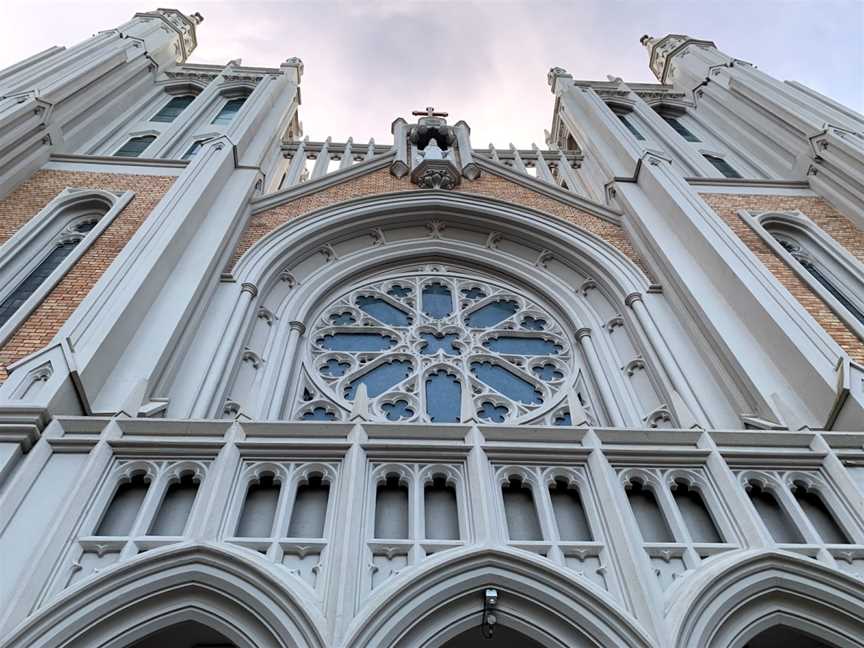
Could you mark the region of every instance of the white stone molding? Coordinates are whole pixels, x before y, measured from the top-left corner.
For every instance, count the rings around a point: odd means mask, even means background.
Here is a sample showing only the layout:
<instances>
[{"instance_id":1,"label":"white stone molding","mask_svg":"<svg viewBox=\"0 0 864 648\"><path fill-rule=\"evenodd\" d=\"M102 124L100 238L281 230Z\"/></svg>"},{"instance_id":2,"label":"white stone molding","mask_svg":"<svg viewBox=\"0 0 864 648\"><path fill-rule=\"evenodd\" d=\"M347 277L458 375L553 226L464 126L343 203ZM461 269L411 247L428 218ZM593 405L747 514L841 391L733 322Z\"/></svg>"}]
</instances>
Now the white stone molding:
<instances>
[{"instance_id":1,"label":"white stone molding","mask_svg":"<svg viewBox=\"0 0 864 648\"><path fill-rule=\"evenodd\" d=\"M864 313L864 264L800 211L753 213L739 209L738 216L753 229L773 252L785 261L800 279L827 304L844 323L862 339L864 339L864 324L802 266L794 255L782 245L775 234L782 239L798 246L805 258L811 258L822 265L834 265L843 273L840 277L828 267L829 278L838 284L837 288Z\"/></svg>"},{"instance_id":2,"label":"white stone molding","mask_svg":"<svg viewBox=\"0 0 864 648\"><path fill-rule=\"evenodd\" d=\"M632 617L609 598L584 582L557 570L530 554L509 550L475 549L454 554L446 560L432 561L419 569L412 579L400 579L376 592L352 623L344 645L359 648L386 646L395 648L438 645L469 628L479 627L482 610L482 589L493 585L499 592L498 614L502 624L517 630L545 646L563 648L582 645L588 637L605 645L641 647L655 646L654 642Z\"/></svg>"},{"instance_id":3,"label":"white stone molding","mask_svg":"<svg viewBox=\"0 0 864 648\"><path fill-rule=\"evenodd\" d=\"M69 240L79 242L75 247L6 322L0 329L0 344L6 342L57 284L85 253L90 246L105 230L134 196L133 192L125 192L119 195L107 191L66 188L9 238L0 248L0 295L0 302L10 296L58 243ZM76 227L95 222L94 226L86 233L77 232Z\"/></svg>"},{"instance_id":4,"label":"white stone molding","mask_svg":"<svg viewBox=\"0 0 864 648\"><path fill-rule=\"evenodd\" d=\"M217 629L241 648L259 648L263 646L325 648L324 620L314 608L306 604L304 596L242 553L211 545L190 544L152 550L72 588L28 619L0 643L5 648L16 646L80 648L96 645L120 648L158 630L184 620L198 620Z\"/></svg>"},{"instance_id":5,"label":"white stone molding","mask_svg":"<svg viewBox=\"0 0 864 648\"><path fill-rule=\"evenodd\" d=\"M751 551L719 558L713 569L696 576L690 584L693 598L680 598L671 605L667 616L676 648L703 646L713 648L740 647L761 631L779 623L798 629L838 646L858 648L864 633L864 595L860 582L809 559L778 551L758 552Z\"/></svg>"}]
</instances>

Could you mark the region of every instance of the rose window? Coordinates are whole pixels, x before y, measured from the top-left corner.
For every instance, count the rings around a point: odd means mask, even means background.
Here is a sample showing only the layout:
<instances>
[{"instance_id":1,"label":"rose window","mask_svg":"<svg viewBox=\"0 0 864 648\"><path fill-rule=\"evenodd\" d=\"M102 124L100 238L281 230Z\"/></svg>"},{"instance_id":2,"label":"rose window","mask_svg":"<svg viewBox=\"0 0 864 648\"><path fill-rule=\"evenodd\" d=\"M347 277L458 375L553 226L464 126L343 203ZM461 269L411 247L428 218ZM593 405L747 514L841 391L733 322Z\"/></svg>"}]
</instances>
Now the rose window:
<instances>
[{"instance_id":1,"label":"rose window","mask_svg":"<svg viewBox=\"0 0 864 648\"><path fill-rule=\"evenodd\" d=\"M459 422L473 415L483 422L510 423L532 420L562 403L567 392L563 388L572 375L572 347L560 324L549 311L522 295L523 291L495 282L453 275L417 274L370 283L354 289L326 307L317 318L310 335L310 378L329 399L349 410L363 385L372 419L396 421ZM307 403L299 412L302 419L336 420L336 414L306 389Z\"/></svg>"}]
</instances>

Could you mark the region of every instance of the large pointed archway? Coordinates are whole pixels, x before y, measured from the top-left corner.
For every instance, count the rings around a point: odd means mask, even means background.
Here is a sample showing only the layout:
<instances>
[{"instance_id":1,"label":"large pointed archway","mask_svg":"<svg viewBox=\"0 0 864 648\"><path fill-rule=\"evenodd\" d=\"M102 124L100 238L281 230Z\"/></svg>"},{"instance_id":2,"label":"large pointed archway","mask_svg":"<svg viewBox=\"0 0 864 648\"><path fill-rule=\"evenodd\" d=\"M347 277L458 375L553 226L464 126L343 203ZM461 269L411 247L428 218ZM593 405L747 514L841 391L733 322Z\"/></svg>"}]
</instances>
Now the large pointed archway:
<instances>
[{"instance_id":1,"label":"large pointed archway","mask_svg":"<svg viewBox=\"0 0 864 648\"><path fill-rule=\"evenodd\" d=\"M175 627L205 628L224 637L231 648L324 648L323 618L284 582L239 553L213 546L188 544L154 550L113 568L68 590L47 607L30 617L14 633L0 641L2 648L25 646L29 648L139 648L138 644L156 633Z\"/></svg>"},{"instance_id":2,"label":"large pointed archway","mask_svg":"<svg viewBox=\"0 0 864 648\"><path fill-rule=\"evenodd\" d=\"M543 648L579 648L615 646L647 648L654 645L648 635L630 615L604 592L579 580L570 578L535 559L515 551L483 549L465 552L450 559L421 567L413 576L382 589L353 623L344 645L355 648L459 648L472 645L467 639L477 632L475 641L481 640L480 629L483 617L484 591L491 586L497 590L498 600L495 610L501 642L522 635ZM492 648L498 645L493 641L483 642Z\"/></svg>"},{"instance_id":3,"label":"large pointed archway","mask_svg":"<svg viewBox=\"0 0 864 648\"><path fill-rule=\"evenodd\" d=\"M713 570L692 581L689 586L694 595L683 594L672 607L667 618L677 638L675 645L679 647L702 646L710 648L773 648L771 643L766 643L777 628L784 628L793 636L816 637L827 646L842 648L859 648L864 646L864 593L860 582L813 560L781 551L754 551L733 556L726 562L718 562ZM783 648L792 648L793 643L783 644Z\"/></svg>"}]
</instances>

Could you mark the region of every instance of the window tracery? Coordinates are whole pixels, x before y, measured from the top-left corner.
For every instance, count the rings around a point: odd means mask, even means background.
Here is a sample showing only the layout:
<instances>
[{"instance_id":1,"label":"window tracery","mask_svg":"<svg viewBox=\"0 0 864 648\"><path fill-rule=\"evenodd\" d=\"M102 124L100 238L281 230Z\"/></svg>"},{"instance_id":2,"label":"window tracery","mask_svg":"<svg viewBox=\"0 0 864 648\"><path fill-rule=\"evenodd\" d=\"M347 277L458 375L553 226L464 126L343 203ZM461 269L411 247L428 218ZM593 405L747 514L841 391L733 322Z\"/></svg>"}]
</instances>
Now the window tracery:
<instances>
[{"instance_id":1,"label":"window tracery","mask_svg":"<svg viewBox=\"0 0 864 648\"><path fill-rule=\"evenodd\" d=\"M571 342L555 316L537 302L524 296L524 291L499 282L455 273L416 272L360 285L324 307L310 333L309 346L312 382L345 410L358 398L362 386L368 399L371 419L401 421L457 422L469 416L484 422L499 423L521 422L545 413L562 402L573 375L573 354ZM306 420L333 420L337 416L332 404L315 397L315 388L302 391L299 418ZM567 416L565 411L556 413L559 419Z\"/></svg>"}]
</instances>

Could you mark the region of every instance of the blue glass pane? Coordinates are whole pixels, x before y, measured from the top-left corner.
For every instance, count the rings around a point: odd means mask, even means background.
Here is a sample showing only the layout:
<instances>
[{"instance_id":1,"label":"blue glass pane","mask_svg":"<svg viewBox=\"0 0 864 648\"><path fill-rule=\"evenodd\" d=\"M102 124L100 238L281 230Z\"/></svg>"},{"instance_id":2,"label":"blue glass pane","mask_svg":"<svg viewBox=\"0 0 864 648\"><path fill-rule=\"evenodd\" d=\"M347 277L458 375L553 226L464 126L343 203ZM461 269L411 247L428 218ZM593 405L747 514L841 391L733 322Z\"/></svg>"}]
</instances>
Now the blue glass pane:
<instances>
[{"instance_id":1,"label":"blue glass pane","mask_svg":"<svg viewBox=\"0 0 864 648\"><path fill-rule=\"evenodd\" d=\"M396 421L404 419L409 419L414 415L414 411L408 406L408 402L405 400L399 400L394 403L385 403L383 406L387 420Z\"/></svg>"},{"instance_id":2,"label":"blue glass pane","mask_svg":"<svg viewBox=\"0 0 864 648\"><path fill-rule=\"evenodd\" d=\"M523 319L522 323L522 327L526 329L536 331L545 330L546 325L546 321L543 319L535 319L534 317L528 316Z\"/></svg>"},{"instance_id":3,"label":"blue glass pane","mask_svg":"<svg viewBox=\"0 0 864 648\"><path fill-rule=\"evenodd\" d=\"M503 423L509 410L507 407L501 405L497 406L491 402L485 401L478 413L478 418L495 423Z\"/></svg>"},{"instance_id":4,"label":"blue glass pane","mask_svg":"<svg viewBox=\"0 0 864 648\"><path fill-rule=\"evenodd\" d=\"M396 298L402 299L408 296L413 290L409 287L404 287L400 285L395 285L386 293L389 295Z\"/></svg>"},{"instance_id":5,"label":"blue glass pane","mask_svg":"<svg viewBox=\"0 0 864 648\"><path fill-rule=\"evenodd\" d=\"M77 245L78 241L69 241L61 244L53 249L49 254L0 305L0 327L4 324L16 311L40 286Z\"/></svg>"},{"instance_id":6,"label":"blue glass pane","mask_svg":"<svg viewBox=\"0 0 864 648\"><path fill-rule=\"evenodd\" d=\"M421 347L421 354L430 355L437 353L439 349L444 351L446 355L460 355L460 350L452 345L458 338L457 334L436 335L431 333L421 333L420 336L426 343Z\"/></svg>"},{"instance_id":7,"label":"blue glass pane","mask_svg":"<svg viewBox=\"0 0 864 648\"><path fill-rule=\"evenodd\" d=\"M350 312L343 312L345 313L332 314L329 318L334 325L348 325L356 323L356 320Z\"/></svg>"},{"instance_id":8,"label":"blue glass pane","mask_svg":"<svg viewBox=\"0 0 864 648\"><path fill-rule=\"evenodd\" d=\"M448 374L445 370L441 369L427 378L426 385L426 404L427 412L432 422L444 423L451 422L456 422L460 421L461 389L459 381L453 376Z\"/></svg>"},{"instance_id":9,"label":"blue glass pane","mask_svg":"<svg viewBox=\"0 0 864 648\"><path fill-rule=\"evenodd\" d=\"M490 327L506 319L514 314L518 309L518 305L512 301L501 301L492 303L482 307L470 314L466 319L466 324L474 328L483 328Z\"/></svg>"},{"instance_id":10,"label":"blue glass pane","mask_svg":"<svg viewBox=\"0 0 864 648\"><path fill-rule=\"evenodd\" d=\"M239 111L246 100L246 97L229 100L225 105L224 105L212 123L215 124L222 124L222 125L230 123Z\"/></svg>"},{"instance_id":11,"label":"blue glass pane","mask_svg":"<svg viewBox=\"0 0 864 648\"><path fill-rule=\"evenodd\" d=\"M194 96L189 95L185 96L180 96L172 98L150 121L168 123L173 122L180 113L194 100Z\"/></svg>"},{"instance_id":12,"label":"blue glass pane","mask_svg":"<svg viewBox=\"0 0 864 648\"><path fill-rule=\"evenodd\" d=\"M375 398L406 378L411 374L412 366L408 360L395 360L378 366L352 382L345 391L346 398L352 401L355 397L357 388L361 383L366 385L368 397Z\"/></svg>"},{"instance_id":13,"label":"blue glass pane","mask_svg":"<svg viewBox=\"0 0 864 648\"><path fill-rule=\"evenodd\" d=\"M554 425L559 426L572 426L572 420L570 412L565 412L557 416L554 420Z\"/></svg>"},{"instance_id":14,"label":"blue glass pane","mask_svg":"<svg viewBox=\"0 0 864 648\"><path fill-rule=\"evenodd\" d=\"M435 283L424 286L422 294L423 312L431 317L438 319L448 316L452 313L452 296L449 288L439 283Z\"/></svg>"},{"instance_id":15,"label":"blue glass pane","mask_svg":"<svg viewBox=\"0 0 864 648\"><path fill-rule=\"evenodd\" d=\"M350 363L339 362L338 360L331 358L324 365L320 367L320 374L330 377L339 377L345 374L350 367Z\"/></svg>"},{"instance_id":16,"label":"blue glass pane","mask_svg":"<svg viewBox=\"0 0 864 648\"><path fill-rule=\"evenodd\" d=\"M336 351L348 351L357 352L366 351L370 352L387 350L395 345L395 340L382 334L376 333L337 333L326 335L317 342L325 349Z\"/></svg>"},{"instance_id":17,"label":"blue glass pane","mask_svg":"<svg viewBox=\"0 0 864 648\"><path fill-rule=\"evenodd\" d=\"M466 299L474 300L482 298L486 296L486 295L480 288L474 287L469 289L463 289L462 292Z\"/></svg>"},{"instance_id":18,"label":"blue glass pane","mask_svg":"<svg viewBox=\"0 0 864 648\"><path fill-rule=\"evenodd\" d=\"M156 138L155 136L149 135L132 138L123 145L113 156L130 157L139 157Z\"/></svg>"},{"instance_id":19,"label":"blue glass pane","mask_svg":"<svg viewBox=\"0 0 864 648\"><path fill-rule=\"evenodd\" d=\"M495 352L507 354L532 355L556 355L562 348L551 341L538 338L529 338L512 336L503 336L496 338L487 340L484 344L484 346Z\"/></svg>"},{"instance_id":20,"label":"blue glass pane","mask_svg":"<svg viewBox=\"0 0 864 648\"><path fill-rule=\"evenodd\" d=\"M513 400L528 404L539 404L543 402L540 392L536 390L532 384L499 365L488 362L476 362L471 364L471 370L477 378L505 396Z\"/></svg>"},{"instance_id":21,"label":"blue glass pane","mask_svg":"<svg viewBox=\"0 0 864 648\"><path fill-rule=\"evenodd\" d=\"M382 323L394 326L408 326L411 320L408 314L379 298L366 296L360 296L355 300L359 308Z\"/></svg>"},{"instance_id":22,"label":"blue glass pane","mask_svg":"<svg viewBox=\"0 0 864 648\"><path fill-rule=\"evenodd\" d=\"M336 416L334 413L327 410L323 407L315 407L313 410L305 412L302 416L302 420L308 420L331 421L336 420Z\"/></svg>"},{"instance_id":23,"label":"blue glass pane","mask_svg":"<svg viewBox=\"0 0 864 648\"><path fill-rule=\"evenodd\" d=\"M558 380L563 377L563 373L551 364L544 364L546 365L535 367L533 369L533 373L540 379L545 381Z\"/></svg>"}]
</instances>

